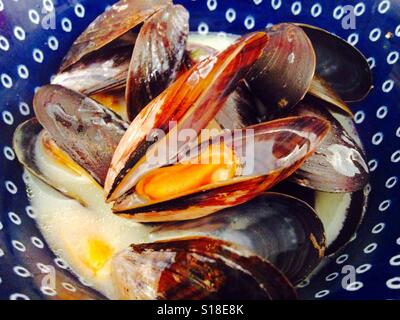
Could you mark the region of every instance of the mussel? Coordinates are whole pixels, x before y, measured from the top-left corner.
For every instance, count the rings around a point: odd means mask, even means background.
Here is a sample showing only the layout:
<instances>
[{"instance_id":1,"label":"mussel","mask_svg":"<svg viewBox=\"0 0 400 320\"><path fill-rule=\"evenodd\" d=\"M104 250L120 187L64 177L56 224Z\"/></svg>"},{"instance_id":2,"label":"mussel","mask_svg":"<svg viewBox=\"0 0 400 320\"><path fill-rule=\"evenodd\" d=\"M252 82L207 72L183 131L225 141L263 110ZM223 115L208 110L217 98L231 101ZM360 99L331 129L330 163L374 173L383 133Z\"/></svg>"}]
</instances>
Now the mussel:
<instances>
[{"instance_id":1,"label":"mussel","mask_svg":"<svg viewBox=\"0 0 400 320\"><path fill-rule=\"evenodd\" d=\"M133 52L130 64L126 89L126 96L128 115L131 121L152 99L156 97L174 81L181 67L184 57L186 46L186 42L189 31L189 24L188 26L189 15L185 8L179 5L172 5L158 11L145 22L138 35Z\"/></svg>"},{"instance_id":2,"label":"mussel","mask_svg":"<svg viewBox=\"0 0 400 320\"><path fill-rule=\"evenodd\" d=\"M301 102L292 112L293 115L300 116L315 116L329 121L331 125L331 130L313 156L309 158L291 178L298 184L318 190L328 192L353 192L361 189L368 183L369 171L366 159L363 151L358 144L347 132L341 125L324 107L319 100L313 99L308 99Z\"/></svg>"},{"instance_id":3,"label":"mussel","mask_svg":"<svg viewBox=\"0 0 400 320\"><path fill-rule=\"evenodd\" d=\"M330 255L336 252L348 243L357 230L363 218L367 208L368 200L368 187L355 192L339 193L334 193L318 191L292 183L293 182L285 181L273 188L273 192L283 192L306 202L313 207L316 213L321 220L324 227L326 238L326 246L325 255Z\"/></svg>"},{"instance_id":4,"label":"mussel","mask_svg":"<svg viewBox=\"0 0 400 320\"><path fill-rule=\"evenodd\" d=\"M292 108L304 97L308 90L314 75L316 60L313 47L307 36L302 29L292 24L281 23L274 26L266 30L270 40L261 57L253 66L246 77L247 82L254 93L261 101L267 109L266 117L269 119L283 114Z\"/></svg>"},{"instance_id":5,"label":"mussel","mask_svg":"<svg viewBox=\"0 0 400 320\"><path fill-rule=\"evenodd\" d=\"M121 42L123 46L129 43L133 45L129 36L129 32L133 29L138 26L154 13L170 4L170 0L121 0L110 7L110 9L97 17L75 41L67 54L64 58L59 71L63 71L84 57L107 46L115 47L121 46L121 44L115 44L114 42L124 37L129 39Z\"/></svg>"},{"instance_id":6,"label":"mussel","mask_svg":"<svg viewBox=\"0 0 400 320\"><path fill-rule=\"evenodd\" d=\"M343 101L350 102L362 100L372 88L372 75L367 61L360 51L346 41L325 30L310 25L297 23L298 26L302 28L312 42L316 55L316 75L329 85ZM312 90L311 94L318 96L318 90Z\"/></svg>"},{"instance_id":7,"label":"mussel","mask_svg":"<svg viewBox=\"0 0 400 320\"><path fill-rule=\"evenodd\" d=\"M101 185L103 185L114 151L128 126L122 119L110 110L104 107L95 101L79 93L58 85L47 85L39 89L36 94L33 103L36 116L41 125L49 132L51 137L61 149L63 149L73 160L90 173L93 178Z\"/></svg>"},{"instance_id":8,"label":"mussel","mask_svg":"<svg viewBox=\"0 0 400 320\"><path fill-rule=\"evenodd\" d=\"M151 241L165 240L178 237L185 238L196 236L205 236L233 243L249 250L271 263L285 274L292 283L297 284L316 267L324 256L325 242L324 229L322 223L313 209L304 202L293 197L277 193L265 193L242 205L220 211L219 213L195 220L162 224L154 228L151 232Z\"/></svg>"},{"instance_id":9,"label":"mussel","mask_svg":"<svg viewBox=\"0 0 400 320\"><path fill-rule=\"evenodd\" d=\"M193 237L193 238L162 241L131 246L114 257L112 263L112 276L118 299L148 299L167 300L189 299L193 300L206 299L248 299L266 300L275 299L295 299L297 295L293 287L282 273L268 262L249 251L228 242L206 237Z\"/></svg>"}]
</instances>

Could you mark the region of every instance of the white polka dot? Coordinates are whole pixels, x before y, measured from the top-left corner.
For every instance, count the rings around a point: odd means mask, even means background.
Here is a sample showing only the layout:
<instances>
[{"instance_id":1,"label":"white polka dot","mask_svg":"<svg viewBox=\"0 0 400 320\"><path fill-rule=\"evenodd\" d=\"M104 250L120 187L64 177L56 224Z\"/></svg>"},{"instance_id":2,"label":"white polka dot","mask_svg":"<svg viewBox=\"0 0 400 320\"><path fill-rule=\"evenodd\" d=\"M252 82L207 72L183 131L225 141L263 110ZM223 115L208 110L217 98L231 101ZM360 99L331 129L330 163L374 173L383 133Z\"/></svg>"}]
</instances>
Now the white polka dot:
<instances>
[{"instance_id":1,"label":"white polka dot","mask_svg":"<svg viewBox=\"0 0 400 320\"><path fill-rule=\"evenodd\" d=\"M341 19L342 18L344 14L344 10L342 6L337 6L333 11L333 17L337 20Z\"/></svg>"},{"instance_id":2,"label":"white polka dot","mask_svg":"<svg viewBox=\"0 0 400 320\"><path fill-rule=\"evenodd\" d=\"M387 57L387 63L390 64L394 64L398 61L400 54L399 56L399 52L395 51L393 51L389 53Z\"/></svg>"},{"instance_id":3,"label":"white polka dot","mask_svg":"<svg viewBox=\"0 0 400 320\"><path fill-rule=\"evenodd\" d=\"M13 247L17 250L21 252L25 252L26 250L26 249L25 245L21 242L16 240L12 240L12 242L11 242Z\"/></svg>"},{"instance_id":4,"label":"white polka dot","mask_svg":"<svg viewBox=\"0 0 400 320\"><path fill-rule=\"evenodd\" d=\"M5 255L4 251L0 248L0 257L3 257Z\"/></svg>"},{"instance_id":5,"label":"white polka dot","mask_svg":"<svg viewBox=\"0 0 400 320\"><path fill-rule=\"evenodd\" d=\"M48 296L53 296L57 295L57 294L56 290L50 287L46 286L42 286L40 289L42 293Z\"/></svg>"},{"instance_id":6,"label":"white polka dot","mask_svg":"<svg viewBox=\"0 0 400 320\"><path fill-rule=\"evenodd\" d=\"M8 89L12 87L13 86L13 82L11 77L7 74L3 73L2 75L1 73L0 79L1 81L3 86Z\"/></svg>"},{"instance_id":7,"label":"white polka dot","mask_svg":"<svg viewBox=\"0 0 400 320\"><path fill-rule=\"evenodd\" d=\"M396 131L396 136L399 137L400 137L400 127L398 127Z\"/></svg>"},{"instance_id":8,"label":"white polka dot","mask_svg":"<svg viewBox=\"0 0 400 320\"><path fill-rule=\"evenodd\" d=\"M372 144L377 145L379 145L383 140L384 136L382 132L376 132L378 133L374 134L371 141L372 141Z\"/></svg>"},{"instance_id":9,"label":"white polka dot","mask_svg":"<svg viewBox=\"0 0 400 320\"><path fill-rule=\"evenodd\" d=\"M55 258L54 261L58 267L60 267L62 269L67 269L68 267L67 263L61 258L59 257L57 258Z\"/></svg>"},{"instance_id":10,"label":"white polka dot","mask_svg":"<svg viewBox=\"0 0 400 320\"><path fill-rule=\"evenodd\" d=\"M19 65L17 68L19 77L22 79L27 79L29 76L29 72L28 68L24 65Z\"/></svg>"},{"instance_id":11,"label":"white polka dot","mask_svg":"<svg viewBox=\"0 0 400 320\"><path fill-rule=\"evenodd\" d=\"M377 234L381 232L385 227L385 223L379 223L377 224L373 227L371 231L373 234Z\"/></svg>"},{"instance_id":12,"label":"white polka dot","mask_svg":"<svg viewBox=\"0 0 400 320\"><path fill-rule=\"evenodd\" d=\"M318 17L322 12L322 7L320 3L315 3L311 8L310 12L313 17Z\"/></svg>"},{"instance_id":13,"label":"white polka dot","mask_svg":"<svg viewBox=\"0 0 400 320\"><path fill-rule=\"evenodd\" d=\"M26 36L25 30L21 27L20 26L16 26L13 31L14 35L17 39L21 41L25 40Z\"/></svg>"},{"instance_id":14,"label":"white polka dot","mask_svg":"<svg viewBox=\"0 0 400 320\"><path fill-rule=\"evenodd\" d=\"M368 164L369 169L371 172L375 171L378 166L378 161L375 159L373 159L369 161Z\"/></svg>"},{"instance_id":15,"label":"white polka dot","mask_svg":"<svg viewBox=\"0 0 400 320\"><path fill-rule=\"evenodd\" d=\"M364 14L365 12L366 7L364 3L360 2L358 3L354 6L354 13L356 16L360 16Z\"/></svg>"},{"instance_id":16,"label":"white polka dot","mask_svg":"<svg viewBox=\"0 0 400 320\"><path fill-rule=\"evenodd\" d=\"M372 265L370 264L363 264L356 268L356 273L360 274L364 273L368 271L372 268Z\"/></svg>"},{"instance_id":17,"label":"white polka dot","mask_svg":"<svg viewBox=\"0 0 400 320\"><path fill-rule=\"evenodd\" d=\"M362 288L363 287L363 283L359 281L356 281L351 283L345 287L345 290L350 291L356 291Z\"/></svg>"},{"instance_id":18,"label":"white polka dot","mask_svg":"<svg viewBox=\"0 0 400 320\"><path fill-rule=\"evenodd\" d=\"M44 59L44 57L43 52L39 49L35 48L32 53L33 55L34 60L38 63L42 63Z\"/></svg>"},{"instance_id":19,"label":"white polka dot","mask_svg":"<svg viewBox=\"0 0 400 320\"><path fill-rule=\"evenodd\" d=\"M340 256L336 259L336 262L337 264L341 264L348 260L349 256L346 254L344 254Z\"/></svg>"},{"instance_id":20,"label":"white polka dot","mask_svg":"<svg viewBox=\"0 0 400 320\"><path fill-rule=\"evenodd\" d=\"M54 36L50 36L48 39L48 45L50 49L54 51L58 50L59 44L59 43L56 37Z\"/></svg>"},{"instance_id":21,"label":"white polka dot","mask_svg":"<svg viewBox=\"0 0 400 320\"><path fill-rule=\"evenodd\" d=\"M216 10L217 6L217 0L207 0L207 6L209 10L209 11L213 11Z\"/></svg>"},{"instance_id":22,"label":"white polka dot","mask_svg":"<svg viewBox=\"0 0 400 320\"><path fill-rule=\"evenodd\" d=\"M30 299L27 295L19 293L14 293L10 295L9 299L12 300L30 300Z\"/></svg>"},{"instance_id":23,"label":"white polka dot","mask_svg":"<svg viewBox=\"0 0 400 320\"><path fill-rule=\"evenodd\" d=\"M391 176L393 177L388 178L385 183L386 188L390 189L394 187L397 183L397 179L398 180L396 176Z\"/></svg>"},{"instance_id":24,"label":"white polka dot","mask_svg":"<svg viewBox=\"0 0 400 320\"><path fill-rule=\"evenodd\" d=\"M394 152L391 156L391 161L394 163L396 163L400 161L400 150L398 150Z\"/></svg>"},{"instance_id":25,"label":"white polka dot","mask_svg":"<svg viewBox=\"0 0 400 320\"><path fill-rule=\"evenodd\" d=\"M317 298L321 298L326 296L331 292L328 290L322 290L318 292L317 292L314 297Z\"/></svg>"},{"instance_id":26,"label":"white polka dot","mask_svg":"<svg viewBox=\"0 0 400 320\"><path fill-rule=\"evenodd\" d=\"M372 42L376 42L380 38L381 34L381 29L379 28L375 28L371 30L369 34L369 38Z\"/></svg>"},{"instance_id":27,"label":"white polka dot","mask_svg":"<svg viewBox=\"0 0 400 320\"><path fill-rule=\"evenodd\" d=\"M254 0L252 1L256 4L254 5L258 5L261 4L263 0Z\"/></svg>"},{"instance_id":28,"label":"white polka dot","mask_svg":"<svg viewBox=\"0 0 400 320\"><path fill-rule=\"evenodd\" d=\"M386 93L390 92L393 89L394 85L394 81L390 79L386 80L382 85L382 91Z\"/></svg>"},{"instance_id":29,"label":"white polka dot","mask_svg":"<svg viewBox=\"0 0 400 320\"><path fill-rule=\"evenodd\" d=\"M8 216L11 221L12 222L17 225L21 225L22 222L20 217L14 212L8 212Z\"/></svg>"},{"instance_id":30,"label":"white polka dot","mask_svg":"<svg viewBox=\"0 0 400 320\"><path fill-rule=\"evenodd\" d=\"M50 12L54 10L54 5L52 1L53 0L43 0L43 3L42 1L44 9L48 12Z\"/></svg>"},{"instance_id":31,"label":"white polka dot","mask_svg":"<svg viewBox=\"0 0 400 320\"><path fill-rule=\"evenodd\" d=\"M65 289L69 291L74 292L76 291L76 289L72 284L65 282L63 282L62 285Z\"/></svg>"},{"instance_id":32,"label":"white polka dot","mask_svg":"<svg viewBox=\"0 0 400 320\"><path fill-rule=\"evenodd\" d=\"M33 236L32 238L31 236L31 241L34 246L40 249L44 248L44 244L42 240L40 238Z\"/></svg>"},{"instance_id":33,"label":"white polka dot","mask_svg":"<svg viewBox=\"0 0 400 320\"><path fill-rule=\"evenodd\" d=\"M400 266L400 254L393 256L390 260L390 262L389 260L390 265L395 266Z\"/></svg>"},{"instance_id":34,"label":"white polka dot","mask_svg":"<svg viewBox=\"0 0 400 320\"><path fill-rule=\"evenodd\" d=\"M400 236L398 239L397 237L396 244L399 245L400 245Z\"/></svg>"},{"instance_id":35,"label":"white polka dot","mask_svg":"<svg viewBox=\"0 0 400 320\"><path fill-rule=\"evenodd\" d=\"M388 280L387 280L386 284L389 289L400 289L400 277L396 277L392 278Z\"/></svg>"},{"instance_id":36,"label":"white polka dot","mask_svg":"<svg viewBox=\"0 0 400 320\"><path fill-rule=\"evenodd\" d=\"M302 9L302 5L300 1L296 1L292 3L291 7L291 11L293 15L299 15L301 13Z\"/></svg>"},{"instance_id":37,"label":"white polka dot","mask_svg":"<svg viewBox=\"0 0 400 320\"><path fill-rule=\"evenodd\" d=\"M27 215L31 218L34 219L36 218L35 212L33 207L31 206L26 206L25 210Z\"/></svg>"},{"instance_id":38,"label":"white polka dot","mask_svg":"<svg viewBox=\"0 0 400 320\"><path fill-rule=\"evenodd\" d=\"M355 123L359 124L363 122L365 118L365 114L364 112L360 110L355 113L354 118Z\"/></svg>"},{"instance_id":39,"label":"white polka dot","mask_svg":"<svg viewBox=\"0 0 400 320\"><path fill-rule=\"evenodd\" d=\"M4 10L4 5L2 0L0 0L0 12Z\"/></svg>"},{"instance_id":40,"label":"white polka dot","mask_svg":"<svg viewBox=\"0 0 400 320\"><path fill-rule=\"evenodd\" d=\"M45 273L46 274L51 272L51 268L47 265L39 262L39 263L36 264L37 268L39 269L41 273Z\"/></svg>"},{"instance_id":41,"label":"white polka dot","mask_svg":"<svg viewBox=\"0 0 400 320\"><path fill-rule=\"evenodd\" d=\"M358 33L353 33L348 36L347 41L348 43L354 46L358 43L359 39L359 37Z\"/></svg>"},{"instance_id":42,"label":"white polka dot","mask_svg":"<svg viewBox=\"0 0 400 320\"><path fill-rule=\"evenodd\" d=\"M3 225L1 221L0 222L0 231L3 230Z\"/></svg>"},{"instance_id":43,"label":"white polka dot","mask_svg":"<svg viewBox=\"0 0 400 320\"><path fill-rule=\"evenodd\" d=\"M329 281L333 281L335 279L339 276L339 273L338 272L334 272L332 273L327 276L326 276L325 280L329 282Z\"/></svg>"},{"instance_id":44,"label":"white polka dot","mask_svg":"<svg viewBox=\"0 0 400 320\"><path fill-rule=\"evenodd\" d=\"M271 0L271 5L274 10L278 10L281 6L282 5L282 1L280 0Z\"/></svg>"},{"instance_id":45,"label":"white polka dot","mask_svg":"<svg viewBox=\"0 0 400 320\"><path fill-rule=\"evenodd\" d=\"M389 208L391 204L391 200L385 200L381 202L378 208L379 211L383 212L387 210Z\"/></svg>"},{"instance_id":46,"label":"white polka dot","mask_svg":"<svg viewBox=\"0 0 400 320\"><path fill-rule=\"evenodd\" d=\"M226 11L225 16L226 20L230 23L232 23L236 18L236 11L232 8L230 8Z\"/></svg>"},{"instance_id":47,"label":"white polka dot","mask_svg":"<svg viewBox=\"0 0 400 320\"><path fill-rule=\"evenodd\" d=\"M72 24L70 19L66 18L63 18L61 22L62 28L65 32L71 32L72 28Z\"/></svg>"},{"instance_id":48,"label":"white polka dot","mask_svg":"<svg viewBox=\"0 0 400 320\"><path fill-rule=\"evenodd\" d=\"M395 35L398 37L400 37L400 25L398 25L395 30Z\"/></svg>"},{"instance_id":49,"label":"white polka dot","mask_svg":"<svg viewBox=\"0 0 400 320\"><path fill-rule=\"evenodd\" d=\"M13 161L15 158L15 154L12 148L8 146L7 146L3 148L3 153L7 160Z\"/></svg>"},{"instance_id":50,"label":"white polka dot","mask_svg":"<svg viewBox=\"0 0 400 320\"><path fill-rule=\"evenodd\" d=\"M307 278L305 279L298 284L297 287L302 288L303 288L309 285L310 284L310 280Z\"/></svg>"},{"instance_id":51,"label":"white polka dot","mask_svg":"<svg viewBox=\"0 0 400 320\"><path fill-rule=\"evenodd\" d=\"M370 69L372 69L376 66L376 62L374 57L369 57L367 60L367 61L369 65Z\"/></svg>"},{"instance_id":52,"label":"white polka dot","mask_svg":"<svg viewBox=\"0 0 400 320\"><path fill-rule=\"evenodd\" d=\"M40 17L37 11L33 9L30 9L28 15L29 13L29 18L31 22L35 24L39 24L40 22Z\"/></svg>"},{"instance_id":53,"label":"white polka dot","mask_svg":"<svg viewBox=\"0 0 400 320\"><path fill-rule=\"evenodd\" d=\"M18 191L18 189L15 184L11 181L7 180L6 182L5 180L5 186L8 192L12 194L16 194Z\"/></svg>"},{"instance_id":54,"label":"white polka dot","mask_svg":"<svg viewBox=\"0 0 400 320\"><path fill-rule=\"evenodd\" d=\"M372 243L368 245L363 249L363 252L367 254L371 253L376 249L378 245L376 243Z\"/></svg>"},{"instance_id":55,"label":"white polka dot","mask_svg":"<svg viewBox=\"0 0 400 320\"><path fill-rule=\"evenodd\" d=\"M381 1L378 6L378 12L382 14L386 13L390 8L390 1L386 0L382 1Z\"/></svg>"},{"instance_id":56,"label":"white polka dot","mask_svg":"<svg viewBox=\"0 0 400 320\"><path fill-rule=\"evenodd\" d=\"M0 49L4 51L8 51L10 47L9 42L4 36L0 35Z\"/></svg>"},{"instance_id":57,"label":"white polka dot","mask_svg":"<svg viewBox=\"0 0 400 320\"><path fill-rule=\"evenodd\" d=\"M14 273L21 277L25 277L24 278L32 276L32 275L27 269L22 266L15 266L13 269Z\"/></svg>"},{"instance_id":58,"label":"white polka dot","mask_svg":"<svg viewBox=\"0 0 400 320\"><path fill-rule=\"evenodd\" d=\"M208 34L209 29L208 25L204 22L200 22L202 23L199 23L198 28L198 33L202 35L204 35Z\"/></svg>"},{"instance_id":59,"label":"white polka dot","mask_svg":"<svg viewBox=\"0 0 400 320\"><path fill-rule=\"evenodd\" d=\"M244 21L244 24L247 30L250 30L254 28L255 24L255 20L253 16L247 16Z\"/></svg>"},{"instance_id":60,"label":"white polka dot","mask_svg":"<svg viewBox=\"0 0 400 320\"><path fill-rule=\"evenodd\" d=\"M376 113L376 117L379 119L381 119L385 118L388 112L388 110L387 106L382 106L378 108Z\"/></svg>"},{"instance_id":61,"label":"white polka dot","mask_svg":"<svg viewBox=\"0 0 400 320\"><path fill-rule=\"evenodd\" d=\"M76 4L74 10L75 13L77 17L82 18L85 16L85 9L83 5L81 4Z\"/></svg>"},{"instance_id":62,"label":"white polka dot","mask_svg":"<svg viewBox=\"0 0 400 320\"><path fill-rule=\"evenodd\" d=\"M30 108L28 104L24 102L20 102L19 105L19 110L21 114L22 115L26 116L30 114Z\"/></svg>"}]
</instances>

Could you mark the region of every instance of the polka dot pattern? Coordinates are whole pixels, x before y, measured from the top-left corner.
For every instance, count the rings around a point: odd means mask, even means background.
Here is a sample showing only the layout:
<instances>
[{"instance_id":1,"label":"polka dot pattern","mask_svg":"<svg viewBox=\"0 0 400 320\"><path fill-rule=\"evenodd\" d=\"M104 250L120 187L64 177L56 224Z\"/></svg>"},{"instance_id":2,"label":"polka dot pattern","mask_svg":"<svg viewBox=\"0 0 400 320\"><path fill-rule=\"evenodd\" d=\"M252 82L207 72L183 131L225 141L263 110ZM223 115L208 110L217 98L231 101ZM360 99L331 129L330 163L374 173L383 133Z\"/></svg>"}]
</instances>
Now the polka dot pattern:
<instances>
[{"instance_id":1,"label":"polka dot pattern","mask_svg":"<svg viewBox=\"0 0 400 320\"><path fill-rule=\"evenodd\" d=\"M313 0L309 1L257 0L229 1L217 0L176 0L188 8L191 14L191 29L202 34L210 32L243 33L258 30L282 21L295 21L313 24L332 31L360 49L366 56L374 77L374 87L366 100L351 104L356 125L366 148L371 174L371 188L369 208L357 234L343 250L328 260L311 279L307 279L299 285L299 297L311 299L400 299L399 257L400 253L399 210L400 206L398 198L399 190L398 176L400 159L400 122L399 87L396 81L400 60L400 33L399 14L394 5L394 1L384 0L362 0L353 2L356 19L356 29L346 29L342 27L342 20L346 14L346 2ZM2 169L0 177L0 191L8 197L7 203L0 203L0 299L54 299L63 291L92 299L102 297L86 286L87 282L74 276L69 270L67 263L50 251L35 225L35 213L29 203L24 184L28 176L22 172L15 158L11 138L16 126L33 115L31 103L34 92L55 74L61 60L74 40L95 17L115 1L111 0L57 0L38 0L8 1L0 0L0 13L7 16L19 15L0 30L0 107L0 158ZM47 285L38 288L32 278L51 274L53 269L58 276L55 288ZM55 24L46 24L47 29L42 28L44 13L55 16ZM37 260L27 259L28 254Z\"/></svg>"}]
</instances>

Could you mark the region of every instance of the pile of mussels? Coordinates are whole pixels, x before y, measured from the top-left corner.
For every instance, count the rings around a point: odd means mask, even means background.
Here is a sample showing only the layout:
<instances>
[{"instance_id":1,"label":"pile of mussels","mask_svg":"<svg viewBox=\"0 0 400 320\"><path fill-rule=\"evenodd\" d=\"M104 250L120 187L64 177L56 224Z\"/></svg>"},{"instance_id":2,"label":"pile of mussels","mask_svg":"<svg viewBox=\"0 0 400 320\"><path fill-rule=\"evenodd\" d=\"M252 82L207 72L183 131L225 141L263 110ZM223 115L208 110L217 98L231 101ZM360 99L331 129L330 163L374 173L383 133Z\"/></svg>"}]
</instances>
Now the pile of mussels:
<instances>
[{"instance_id":1,"label":"pile of mussels","mask_svg":"<svg viewBox=\"0 0 400 320\"><path fill-rule=\"evenodd\" d=\"M122 299L216 299L220 298L269 299L297 298L294 286L310 274L325 256L333 253L349 241L361 220L366 204L365 187L369 176L364 150L353 124L351 110L346 103L362 100L371 88L372 81L369 66L361 53L342 39L324 30L305 24L281 23L265 30L244 35L222 51L189 40L189 15L185 8L168 0L121 0L92 22L73 44L52 83L39 89L34 98L35 117L19 126L14 135L14 147L20 161L31 173L67 196L80 201L79 195L71 194L38 167L34 145L39 142L50 152L61 152L103 187L106 201L113 203L114 214L143 223L153 223L152 234L157 241L131 246L113 258L113 278ZM344 224L327 244L323 222L314 208L316 193L321 192L352 194ZM230 162L222 164L194 164L189 160L200 155L189 151L203 143L213 146L223 154L233 155ZM189 128L197 134L177 145L164 161L150 162L148 155L157 153L167 137ZM126 102L118 113L95 100L100 95L121 95L122 91ZM241 155L250 139L254 145L254 160L251 167ZM217 133L200 142L198 136L202 128L218 128ZM233 131L240 131L244 134L238 138Z\"/></svg>"}]
</instances>

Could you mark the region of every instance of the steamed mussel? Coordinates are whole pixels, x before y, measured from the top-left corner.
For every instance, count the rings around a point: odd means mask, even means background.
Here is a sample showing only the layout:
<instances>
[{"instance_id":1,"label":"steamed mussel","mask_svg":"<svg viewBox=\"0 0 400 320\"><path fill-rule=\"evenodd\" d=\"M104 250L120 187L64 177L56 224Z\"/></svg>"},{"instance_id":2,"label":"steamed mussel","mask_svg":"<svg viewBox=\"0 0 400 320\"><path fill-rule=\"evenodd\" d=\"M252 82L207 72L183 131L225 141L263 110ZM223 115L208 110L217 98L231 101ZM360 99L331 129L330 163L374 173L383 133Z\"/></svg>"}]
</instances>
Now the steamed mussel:
<instances>
[{"instance_id":1,"label":"steamed mussel","mask_svg":"<svg viewBox=\"0 0 400 320\"><path fill-rule=\"evenodd\" d=\"M33 104L36 117L20 125L14 134L14 148L19 161L35 177L90 211L96 201L90 201L52 173L60 169L84 178L104 194L102 209L114 218L147 230L145 239L117 249L96 239L91 242L90 256L95 259L95 273L108 278L118 299L295 299L297 295L294 286L311 274L325 256L334 253L347 243L355 232L366 210L369 173L364 149L352 119L351 102L361 100L373 86L369 66L361 53L346 42L324 30L303 24L284 23L240 37L207 36L203 39L189 33L189 15L185 8L168 0L120 0L92 22L73 44L51 84L41 87L35 94Z\"/></svg>"}]
</instances>

